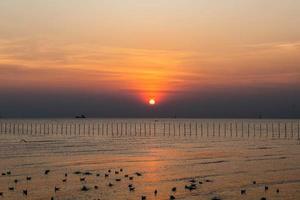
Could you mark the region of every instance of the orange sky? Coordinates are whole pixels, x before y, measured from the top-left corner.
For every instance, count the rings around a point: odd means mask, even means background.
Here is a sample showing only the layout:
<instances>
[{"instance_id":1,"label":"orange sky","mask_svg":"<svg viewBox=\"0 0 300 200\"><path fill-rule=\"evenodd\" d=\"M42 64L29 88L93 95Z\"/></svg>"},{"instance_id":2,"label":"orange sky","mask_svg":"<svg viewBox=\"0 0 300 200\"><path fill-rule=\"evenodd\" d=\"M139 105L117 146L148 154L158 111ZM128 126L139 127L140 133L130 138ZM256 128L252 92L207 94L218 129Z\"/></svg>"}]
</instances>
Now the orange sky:
<instances>
[{"instance_id":1,"label":"orange sky","mask_svg":"<svg viewBox=\"0 0 300 200\"><path fill-rule=\"evenodd\" d=\"M86 90L94 92L102 91L130 93L147 102L150 97L162 101L175 93L212 88L249 87L256 86L271 87L300 85L300 2L295 0L234 0L220 1L198 0L101 0L74 1L60 0L28 0L24 1L14 0L1 0L0 5L0 89L15 88L38 88Z\"/></svg>"}]
</instances>

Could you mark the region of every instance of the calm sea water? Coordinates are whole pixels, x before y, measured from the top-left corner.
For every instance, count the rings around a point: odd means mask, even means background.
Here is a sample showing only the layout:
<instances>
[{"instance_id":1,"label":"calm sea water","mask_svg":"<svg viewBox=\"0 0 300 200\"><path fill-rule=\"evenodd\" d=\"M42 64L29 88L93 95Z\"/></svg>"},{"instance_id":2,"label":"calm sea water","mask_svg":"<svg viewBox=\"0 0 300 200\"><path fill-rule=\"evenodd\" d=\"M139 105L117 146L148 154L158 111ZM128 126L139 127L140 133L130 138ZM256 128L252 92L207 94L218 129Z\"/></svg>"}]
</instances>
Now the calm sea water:
<instances>
[{"instance_id":1,"label":"calm sea water","mask_svg":"<svg viewBox=\"0 0 300 200\"><path fill-rule=\"evenodd\" d=\"M49 120L0 120L0 172L6 173L0 177L0 191L3 195L0 199L61 199L140 199L143 194L149 199L169 199L170 195L174 195L178 199L211 199L216 196L225 199L259 199L263 197L270 199L300 199L300 145L298 139L299 135L299 120L198 120L178 119L174 120L162 119L84 119L72 120L53 119ZM185 185L191 185L190 180L195 180L197 188L192 191L185 189ZM91 172L93 175L72 174L76 171ZM130 192L128 188L129 183L135 187L135 191ZM80 191L83 185L89 188L88 192ZM21 192L25 189L29 190L27 197ZM51 170L48 175L43 175L46 168ZM241 195L240 190L245 189L247 194ZM31 182L26 180L26 176L32 176ZM55 186L61 188L55 194L54 190ZM133 176L133 180L129 180L125 175ZM139 172L143 175L138 177L135 172ZM176 193L170 190L176 186ZM80 181L81 177L86 177L85 181ZM14 187L14 191L10 191L8 187ZM154 190L158 190L158 195L154 195ZM18 179L18 183L14 183L14 179ZM65 179L64 173L69 173ZM110 176L105 178L105 173ZM266 192L265 185L269 188ZM8 170L12 173L7 175ZM93 188L98 185L98 189ZM110 182L113 186L109 187Z\"/></svg>"}]
</instances>

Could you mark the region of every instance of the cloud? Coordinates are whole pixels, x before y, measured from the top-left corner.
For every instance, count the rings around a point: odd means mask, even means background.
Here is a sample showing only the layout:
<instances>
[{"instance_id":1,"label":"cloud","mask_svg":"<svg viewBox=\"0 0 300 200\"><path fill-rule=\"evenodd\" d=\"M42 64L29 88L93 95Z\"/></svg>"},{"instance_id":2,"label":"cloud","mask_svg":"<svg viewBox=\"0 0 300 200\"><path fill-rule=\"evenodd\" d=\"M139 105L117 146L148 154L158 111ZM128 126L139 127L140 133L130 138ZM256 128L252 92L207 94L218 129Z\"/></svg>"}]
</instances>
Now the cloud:
<instances>
[{"instance_id":1,"label":"cloud","mask_svg":"<svg viewBox=\"0 0 300 200\"><path fill-rule=\"evenodd\" d=\"M5 40L1 39L0 44L0 78L4 83L1 87L12 86L58 88L70 88L83 90L127 91L134 91L145 96L154 96L159 93L167 95L172 93L176 90L189 92L199 89L227 87L243 87L262 86L295 85L300 84L300 71L299 46L300 42L288 43L266 43L247 45L242 47L235 51L219 52L168 50L142 49L107 46L102 46L96 43L71 43L47 39L27 39Z\"/></svg>"},{"instance_id":2,"label":"cloud","mask_svg":"<svg viewBox=\"0 0 300 200\"><path fill-rule=\"evenodd\" d=\"M294 42L276 42L266 43L250 44L244 46L251 49L262 50L295 50L300 49L300 41L296 41Z\"/></svg>"}]
</instances>

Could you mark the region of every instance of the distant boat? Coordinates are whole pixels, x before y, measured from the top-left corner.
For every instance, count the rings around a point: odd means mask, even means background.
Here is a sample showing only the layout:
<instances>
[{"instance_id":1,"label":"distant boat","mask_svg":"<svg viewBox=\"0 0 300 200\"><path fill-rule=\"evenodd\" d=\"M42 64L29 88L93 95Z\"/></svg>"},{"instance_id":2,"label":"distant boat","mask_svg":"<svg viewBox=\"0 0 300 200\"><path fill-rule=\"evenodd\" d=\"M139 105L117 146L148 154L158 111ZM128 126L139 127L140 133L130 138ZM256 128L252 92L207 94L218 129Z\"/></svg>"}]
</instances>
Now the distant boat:
<instances>
[{"instance_id":1,"label":"distant boat","mask_svg":"<svg viewBox=\"0 0 300 200\"><path fill-rule=\"evenodd\" d=\"M74 118L78 119L85 119L87 117L84 115L79 115Z\"/></svg>"}]
</instances>

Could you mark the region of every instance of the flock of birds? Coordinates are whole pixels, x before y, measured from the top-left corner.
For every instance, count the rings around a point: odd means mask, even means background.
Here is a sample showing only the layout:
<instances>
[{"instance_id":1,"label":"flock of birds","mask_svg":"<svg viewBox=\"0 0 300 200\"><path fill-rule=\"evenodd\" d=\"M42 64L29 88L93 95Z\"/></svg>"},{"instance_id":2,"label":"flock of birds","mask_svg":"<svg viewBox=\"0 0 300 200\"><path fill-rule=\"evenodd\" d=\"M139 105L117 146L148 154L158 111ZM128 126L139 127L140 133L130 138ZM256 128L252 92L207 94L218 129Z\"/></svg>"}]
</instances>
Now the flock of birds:
<instances>
[{"instance_id":1,"label":"flock of birds","mask_svg":"<svg viewBox=\"0 0 300 200\"><path fill-rule=\"evenodd\" d=\"M125 179L132 180L136 177L141 177L143 173L137 172L131 175L123 173L123 168L116 170L109 169L103 174L104 178L112 177L114 174L119 176L117 178L113 178L115 182L109 182L106 187L112 187L118 182L122 180L120 177L124 177ZM79 176L79 182L83 183L80 189L83 192L87 192L93 189L98 191L99 187L97 184L92 187L86 185L87 181L85 177L94 175L97 177L101 177L100 173L93 174L92 172L86 172L76 171L71 174ZM206 179L201 181L194 179L190 179L184 187L185 191L186 190L192 191L197 189L197 187L205 183L213 182L212 180ZM170 191L169 199L174 200L176 199L175 195L178 187L173 187ZM20 180L14 178L14 186L8 186L8 191L16 191L16 186ZM54 200L57 192L61 191L60 187L55 186L53 189L53 196L49 199ZM133 183L128 183L128 192L134 192L136 188ZM62 182L65 183L67 182L69 175L68 173L65 173L63 179L62 177ZM26 197L30 195L30 191L24 189L20 191L26 196ZM2 176L9 176L12 174L10 170L2 173ZM247 192L245 188L240 190L240 195L246 195ZM153 190L153 194L156 198L159 192L158 189ZM51 171L47 169L43 174L44 176L48 176ZM32 176L27 176L25 181L29 182L32 180ZM213 200L221 200L221 198L216 196L210 199ZM265 193L270 189L266 184L264 188ZM142 195L140 198L142 200L147 200L147 196ZM0 198L5 196L5 193L2 191L0 191ZM266 197L261 197L260 200L267 200ZM277 193L281 192L277 187L276 192ZM255 185L257 181L253 181L252 184ZM100 200L99 198L94 200Z\"/></svg>"}]
</instances>

